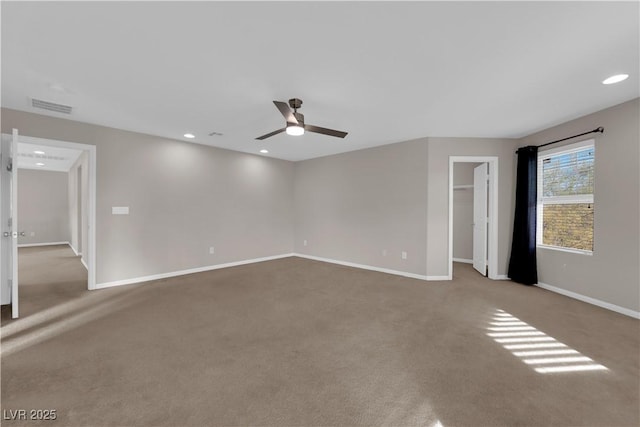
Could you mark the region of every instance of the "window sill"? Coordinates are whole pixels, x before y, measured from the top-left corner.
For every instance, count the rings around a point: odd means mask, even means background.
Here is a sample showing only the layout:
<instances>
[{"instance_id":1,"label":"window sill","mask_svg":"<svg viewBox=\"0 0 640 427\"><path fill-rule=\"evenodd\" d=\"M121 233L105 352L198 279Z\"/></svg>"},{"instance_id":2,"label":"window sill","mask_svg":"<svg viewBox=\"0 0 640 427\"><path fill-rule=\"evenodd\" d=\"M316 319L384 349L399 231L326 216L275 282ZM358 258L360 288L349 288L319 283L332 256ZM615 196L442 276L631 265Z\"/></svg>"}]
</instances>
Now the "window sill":
<instances>
[{"instance_id":1,"label":"window sill","mask_svg":"<svg viewBox=\"0 0 640 427\"><path fill-rule=\"evenodd\" d=\"M541 244L537 245L537 249L542 249L556 251L571 253L575 254L591 256L593 255L593 251L566 248L546 245L539 245Z\"/></svg>"}]
</instances>

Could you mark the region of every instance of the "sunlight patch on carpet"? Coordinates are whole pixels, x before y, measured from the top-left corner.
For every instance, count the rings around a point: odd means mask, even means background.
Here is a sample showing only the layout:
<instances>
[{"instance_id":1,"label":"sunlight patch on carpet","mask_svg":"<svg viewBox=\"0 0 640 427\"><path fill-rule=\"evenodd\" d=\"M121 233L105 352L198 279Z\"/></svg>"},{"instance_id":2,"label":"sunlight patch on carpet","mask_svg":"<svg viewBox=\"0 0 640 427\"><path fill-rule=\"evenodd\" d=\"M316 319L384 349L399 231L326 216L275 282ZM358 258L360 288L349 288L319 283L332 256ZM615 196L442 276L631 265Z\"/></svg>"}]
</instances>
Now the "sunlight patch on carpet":
<instances>
[{"instance_id":1,"label":"sunlight patch on carpet","mask_svg":"<svg viewBox=\"0 0 640 427\"><path fill-rule=\"evenodd\" d=\"M486 335L492 338L515 356L519 358L526 364L533 367L536 372L543 374L588 371L601 371L609 369L590 358L551 337L503 310L497 309L493 314L488 326Z\"/></svg>"},{"instance_id":2,"label":"sunlight patch on carpet","mask_svg":"<svg viewBox=\"0 0 640 427\"><path fill-rule=\"evenodd\" d=\"M4 357L60 335L102 318L112 315L122 309L138 302L138 297L145 288L139 287L127 291L107 296L96 291L89 297L78 299L44 311L25 318L19 318L9 325L3 326L1 331L0 354Z\"/></svg>"}]
</instances>

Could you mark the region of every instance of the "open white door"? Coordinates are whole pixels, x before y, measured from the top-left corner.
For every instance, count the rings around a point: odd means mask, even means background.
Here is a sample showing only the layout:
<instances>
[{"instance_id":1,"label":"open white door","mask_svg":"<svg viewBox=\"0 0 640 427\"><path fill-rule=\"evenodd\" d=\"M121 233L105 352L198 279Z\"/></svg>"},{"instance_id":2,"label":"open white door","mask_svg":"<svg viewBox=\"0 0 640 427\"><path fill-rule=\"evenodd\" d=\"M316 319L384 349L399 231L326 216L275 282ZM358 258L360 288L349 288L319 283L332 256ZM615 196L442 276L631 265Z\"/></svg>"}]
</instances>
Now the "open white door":
<instances>
[{"instance_id":1,"label":"open white door","mask_svg":"<svg viewBox=\"0 0 640 427\"><path fill-rule=\"evenodd\" d=\"M15 157L17 152L18 131L14 129L11 137L2 135L1 148L0 195L0 217L2 232L2 239L0 247L0 283L2 304L12 304L12 317L17 318L19 314L18 281L18 257L17 253L18 235L17 212L17 161Z\"/></svg>"},{"instance_id":2,"label":"open white door","mask_svg":"<svg viewBox=\"0 0 640 427\"><path fill-rule=\"evenodd\" d=\"M487 173L488 164L484 163L474 169L474 184L473 207L473 267L485 277L487 274L487 258L488 202L488 171Z\"/></svg>"}]
</instances>

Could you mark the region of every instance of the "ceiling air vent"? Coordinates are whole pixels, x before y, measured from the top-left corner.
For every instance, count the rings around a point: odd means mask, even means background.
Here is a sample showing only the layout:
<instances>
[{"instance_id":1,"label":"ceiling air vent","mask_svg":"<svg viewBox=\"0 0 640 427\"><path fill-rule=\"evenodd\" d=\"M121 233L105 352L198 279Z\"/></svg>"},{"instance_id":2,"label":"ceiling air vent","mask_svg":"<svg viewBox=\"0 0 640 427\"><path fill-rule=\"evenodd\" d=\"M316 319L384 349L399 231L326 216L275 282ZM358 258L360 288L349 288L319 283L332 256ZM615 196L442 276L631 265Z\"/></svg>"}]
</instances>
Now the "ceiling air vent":
<instances>
[{"instance_id":1,"label":"ceiling air vent","mask_svg":"<svg viewBox=\"0 0 640 427\"><path fill-rule=\"evenodd\" d=\"M38 155L36 154L19 152L17 155L19 157L29 158L36 159L52 160L63 161L68 159L66 157L47 155Z\"/></svg>"},{"instance_id":2,"label":"ceiling air vent","mask_svg":"<svg viewBox=\"0 0 640 427\"><path fill-rule=\"evenodd\" d=\"M31 99L33 107L51 111L59 113L67 114L71 114L72 108L71 106L60 104L50 102L38 99L33 98Z\"/></svg>"}]
</instances>

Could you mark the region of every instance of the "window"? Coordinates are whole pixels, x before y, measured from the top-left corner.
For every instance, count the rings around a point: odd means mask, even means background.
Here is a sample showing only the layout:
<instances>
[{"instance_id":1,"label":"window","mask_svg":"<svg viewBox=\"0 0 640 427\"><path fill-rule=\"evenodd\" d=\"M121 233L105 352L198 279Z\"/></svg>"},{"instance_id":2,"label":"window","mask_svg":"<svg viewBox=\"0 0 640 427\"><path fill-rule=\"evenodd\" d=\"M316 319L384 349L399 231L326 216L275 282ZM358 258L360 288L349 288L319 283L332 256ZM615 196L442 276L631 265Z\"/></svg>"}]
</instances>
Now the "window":
<instances>
[{"instance_id":1,"label":"window","mask_svg":"<svg viewBox=\"0 0 640 427\"><path fill-rule=\"evenodd\" d=\"M594 200L594 169L595 149L593 139L555 149L538 152L537 241L538 246L556 248L589 253L593 252Z\"/></svg>"}]
</instances>

